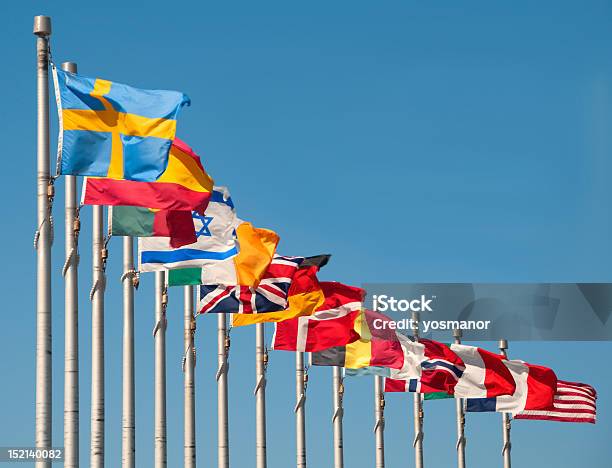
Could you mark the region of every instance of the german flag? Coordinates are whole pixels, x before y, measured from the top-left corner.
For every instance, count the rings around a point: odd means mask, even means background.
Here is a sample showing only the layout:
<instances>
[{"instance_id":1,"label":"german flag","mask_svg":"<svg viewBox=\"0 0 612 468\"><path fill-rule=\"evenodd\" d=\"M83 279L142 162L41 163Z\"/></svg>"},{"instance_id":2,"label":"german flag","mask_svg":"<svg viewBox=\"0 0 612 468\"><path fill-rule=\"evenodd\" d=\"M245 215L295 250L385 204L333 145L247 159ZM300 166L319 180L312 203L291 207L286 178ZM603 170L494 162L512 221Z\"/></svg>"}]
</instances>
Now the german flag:
<instances>
[{"instance_id":1,"label":"german flag","mask_svg":"<svg viewBox=\"0 0 612 468\"><path fill-rule=\"evenodd\" d=\"M385 327L374 327L374 320L379 319L381 323L391 321L388 317L376 312L364 309L355 321L354 329L360 336L359 340L345 345L331 348L312 354L312 364L320 366L338 366L353 370L364 369L374 367L401 369L404 361L403 350L395 332Z\"/></svg>"}]
</instances>

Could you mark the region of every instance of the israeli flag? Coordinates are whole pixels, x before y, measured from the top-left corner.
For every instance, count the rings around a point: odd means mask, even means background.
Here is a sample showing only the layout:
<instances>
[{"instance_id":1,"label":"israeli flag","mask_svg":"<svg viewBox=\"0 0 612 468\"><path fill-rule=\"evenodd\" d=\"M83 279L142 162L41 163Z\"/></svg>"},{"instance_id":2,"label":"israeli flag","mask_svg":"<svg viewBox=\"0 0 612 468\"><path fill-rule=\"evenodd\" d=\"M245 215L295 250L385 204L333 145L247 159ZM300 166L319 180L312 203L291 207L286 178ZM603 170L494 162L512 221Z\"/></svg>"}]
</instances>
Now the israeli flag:
<instances>
[{"instance_id":1,"label":"israeli flag","mask_svg":"<svg viewBox=\"0 0 612 468\"><path fill-rule=\"evenodd\" d=\"M194 225L197 239L195 243L176 248L170 246L170 238L164 237L139 237L138 244L139 271L143 272L158 271L190 267L205 267L215 263L236 256L238 251L235 229L242 221L236 216L235 209L227 187L214 187L210 202L204 214L193 212Z\"/></svg>"}]
</instances>

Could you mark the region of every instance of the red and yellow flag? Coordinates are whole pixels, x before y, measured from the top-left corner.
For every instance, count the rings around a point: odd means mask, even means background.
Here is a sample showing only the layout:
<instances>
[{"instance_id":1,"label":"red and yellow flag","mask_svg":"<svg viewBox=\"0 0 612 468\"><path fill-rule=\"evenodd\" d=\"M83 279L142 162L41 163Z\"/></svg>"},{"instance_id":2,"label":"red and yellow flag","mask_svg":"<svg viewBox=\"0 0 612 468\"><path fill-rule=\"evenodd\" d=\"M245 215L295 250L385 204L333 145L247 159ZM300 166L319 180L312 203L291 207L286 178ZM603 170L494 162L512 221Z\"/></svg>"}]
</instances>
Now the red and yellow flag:
<instances>
[{"instance_id":1,"label":"red and yellow flag","mask_svg":"<svg viewBox=\"0 0 612 468\"><path fill-rule=\"evenodd\" d=\"M168 158L168 164L165 170L155 182L142 182L109 178L96 178L90 177L86 179L83 195L83 203L90 205L133 206L163 210L182 210L203 212L208 205L213 187L213 181L203 168L199 157L186 143L175 137Z\"/></svg>"}]
</instances>

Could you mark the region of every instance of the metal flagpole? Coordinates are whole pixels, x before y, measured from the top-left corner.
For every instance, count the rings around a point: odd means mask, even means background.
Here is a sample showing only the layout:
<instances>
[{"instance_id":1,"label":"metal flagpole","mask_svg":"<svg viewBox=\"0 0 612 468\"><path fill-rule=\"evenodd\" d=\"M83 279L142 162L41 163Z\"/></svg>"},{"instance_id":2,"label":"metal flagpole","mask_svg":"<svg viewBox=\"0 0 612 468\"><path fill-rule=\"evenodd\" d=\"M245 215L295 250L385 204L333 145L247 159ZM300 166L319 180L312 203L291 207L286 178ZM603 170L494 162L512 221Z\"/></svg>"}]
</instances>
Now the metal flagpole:
<instances>
[{"instance_id":1,"label":"metal flagpole","mask_svg":"<svg viewBox=\"0 0 612 468\"><path fill-rule=\"evenodd\" d=\"M413 445L415 450L415 468L424 468L423 453L423 437L424 439L423 424L424 414L422 402L422 395L416 391L413 395L413 403L414 421L415 437ZM414 330L414 336L418 341L419 333L420 314L417 312L412 312L412 321L416 324L416 328Z\"/></svg>"},{"instance_id":2,"label":"metal flagpole","mask_svg":"<svg viewBox=\"0 0 612 468\"><path fill-rule=\"evenodd\" d=\"M77 185L75 176L65 176L65 261L63 269L65 288L65 345L64 368L64 466L73 468L79 466L79 371L78 348L78 237L80 229L80 223L77 206ZM73 73L77 73L77 65L72 62L64 62L61 67L64 70Z\"/></svg>"},{"instance_id":3,"label":"metal flagpole","mask_svg":"<svg viewBox=\"0 0 612 468\"><path fill-rule=\"evenodd\" d=\"M53 187L50 183L49 166L49 104L48 73L49 59L48 54L51 31L51 18L46 16L35 16L34 21L33 32L37 37L37 210L37 229L34 244L37 251L36 342L36 416L35 443L37 449L51 449L52 385L52 366L51 353L52 349L51 308L51 282L50 278L51 258L51 203L53 196ZM51 467L50 461L37 461L35 467Z\"/></svg>"},{"instance_id":4,"label":"metal flagpole","mask_svg":"<svg viewBox=\"0 0 612 468\"><path fill-rule=\"evenodd\" d=\"M266 403L265 398L266 376L266 370L268 358L267 351L265 350L264 323L256 324L256 386L254 392L256 399L256 468L267 468L266 442Z\"/></svg>"},{"instance_id":5,"label":"metal flagpole","mask_svg":"<svg viewBox=\"0 0 612 468\"><path fill-rule=\"evenodd\" d=\"M166 322L167 290L165 284L165 273L162 271L155 271L155 316L156 324L153 332L155 344L155 411L154 415L155 421L154 426L155 468L167 467L167 436L166 413L166 348L165 344L166 332Z\"/></svg>"},{"instance_id":6,"label":"metal flagpole","mask_svg":"<svg viewBox=\"0 0 612 468\"><path fill-rule=\"evenodd\" d=\"M464 431L465 427L464 399L458 398L455 399L456 409L457 431L457 442L456 444L458 468L465 468L465 452L466 440ZM456 344L461 344L462 331L459 329L454 329L453 334Z\"/></svg>"},{"instance_id":7,"label":"metal flagpole","mask_svg":"<svg viewBox=\"0 0 612 468\"><path fill-rule=\"evenodd\" d=\"M216 376L218 396L218 468L229 468L229 449L228 426L228 390L227 386L228 366L228 355L230 347L230 339L227 330L227 317L225 313L218 314L218 368Z\"/></svg>"},{"instance_id":8,"label":"metal flagpole","mask_svg":"<svg viewBox=\"0 0 612 468\"><path fill-rule=\"evenodd\" d=\"M379 376L374 376L374 385L375 421L376 419L374 430L376 443L375 464L375 468L384 468L385 464L384 445L384 429L385 425L384 414L385 402L383 382L383 377Z\"/></svg>"},{"instance_id":9,"label":"metal flagpole","mask_svg":"<svg viewBox=\"0 0 612 468\"><path fill-rule=\"evenodd\" d=\"M196 468L196 462L195 415L195 350L194 336L196 328L196 324L194 314L194 290L193 286L184 286L184 356L183 361L184 383L184 468Z\"/></svg>"},{"instance_id":10,"label":"metal flagpole","mask_svg":"<svg viewBox=\"0 0 612 468\"><path fill-rule=\"evenodd\" d=\"M333 399L334 411L332 419L333 424L334 446L334 468L344 468L343 451L343 402L344 386L343 382L342 369L337 366L333 366Z\"/></svg>"},{"instance_id":11,"label":"metal flagpole","mask_svg":"<svg viewBox=\"0 0 612 468\"><path fill-rule=\"evenodd\" d=\"M504 464L504 468L511 468L511 438L510 440L511 421L510 414L503 412L502 415L502 423L503 445L502 452ZM499 341L499 348L503 356L507 358L507 354L508 344L507 340L503 339Z\"/></svg>"},{"instance_id":12,"label":"metal flagpole","mask_svg":"<svg viewBox=\"0 0 612 468\"><path fill-rule=\"evenodd\" d=\"M91 431L90 464L91 468L100 468L104 467L105 445L105 394L104 355L104 314L105 264L107 255L103 232L103 206L95 205L92 209L92 249L93 285L90 294L92 305L92 360L91 367L92 371L91 390Z\"/></svg>"},{"instance_id":13,"label":"metal flagpole","mask_svg":"<svg viewBox=\"0 0 612 468\"><path fill-rule=\"evenodd\" d=\"M123 389L122 406L122 468L135 468L135 386L134 333L134 289L138 284L138 278L134 269L133 246L133 238L125 236L123 240L123 273L121 278L123 289L123 367L122 385Z\"/></svg>"},{"instance_id":14,"label":"metal flagpole","mask_svg":"<svg viewBox=\"0 0 612 468\"><path fill-rule=\"evenodd\" d=\"M296 405L294 409L296 416L296 464L297 468L306 468L306 446L305 423L305 415L306 393L308 375L304 367L304 352L295 352L296 362Z\"/></svg>"}]
</instances>

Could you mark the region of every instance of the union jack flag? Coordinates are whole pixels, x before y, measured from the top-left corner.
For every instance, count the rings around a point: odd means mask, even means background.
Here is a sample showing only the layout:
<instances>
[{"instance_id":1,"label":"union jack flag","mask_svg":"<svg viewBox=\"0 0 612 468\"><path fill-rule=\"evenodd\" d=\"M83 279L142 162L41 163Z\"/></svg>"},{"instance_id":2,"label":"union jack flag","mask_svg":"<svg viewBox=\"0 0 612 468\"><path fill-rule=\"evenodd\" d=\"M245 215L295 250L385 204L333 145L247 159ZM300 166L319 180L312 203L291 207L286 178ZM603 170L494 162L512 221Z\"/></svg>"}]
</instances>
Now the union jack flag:
<instances>
[{"instance_id":1,"label":"union jack flag","mask_svg":"<svg viewBox=\"0 0 612 468\"><path fill-rule=\"evenodd\" d=\"M286 309L288 293L294 275L304 259L303 257L292 257L275 255L262 279L256 288L246 286L234 285L229 286L223 285L199 285L199 313L236 313L249 314L281 311Z\"/></svg>"}]
</instances>

